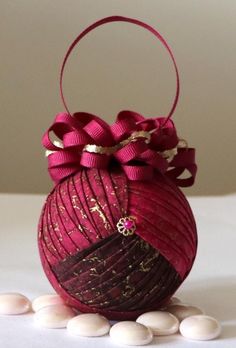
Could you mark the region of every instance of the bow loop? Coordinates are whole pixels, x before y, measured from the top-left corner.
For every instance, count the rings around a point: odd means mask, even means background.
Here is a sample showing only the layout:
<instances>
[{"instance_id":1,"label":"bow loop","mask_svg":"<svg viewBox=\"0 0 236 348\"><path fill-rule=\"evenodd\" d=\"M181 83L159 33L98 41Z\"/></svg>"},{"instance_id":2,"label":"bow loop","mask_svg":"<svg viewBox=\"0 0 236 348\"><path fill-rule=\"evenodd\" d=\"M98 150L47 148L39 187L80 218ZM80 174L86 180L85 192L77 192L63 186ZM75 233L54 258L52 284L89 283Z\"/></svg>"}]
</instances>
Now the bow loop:
<instances>
[{"instance_id":1,"label":"bow loop","mask_svg":"<svg viewBox=\"0 0 236 348\"><path fill-rule=\"evenodd\" d=\"M63 142L64 148L79 147L77 148L82 147L92 140L90 136L82 129L81 129L70 132L66 133L65 133L63 137Z\"/></svg>"},{"instance_id":2,"label":"bow loop","mask_svg":"<svg viewBox=\"0 0 236 348\"><path fill-rule=\"evenodd\" d=\"M81 157L80 164L82 166L88 168L93 168L104 169L108 166L109 160L109 156L102 154L97 153L83 152Z\"/></svg>"},{"instance_id":3,"label":"bow loop","mask_svg":"<svg viewBox=\"0 0 236 348\"><path fill-rule=\"evenodd\" d=\"M112 146L113 144L113 139L112 134L111 134L109 125L103 120L97 116L87 113L83 112L79 112L73 115L80 121L84 131L90 136L92 141L96 143L97 145L106 146Z\"/></svg>"},{"instance_id":4,"label":"bow loop","mask_svg":"<svg viewBox=\"0 0 236 348\"><path fill-rule=\"evenodd\" d=\"M133 160L137 159L141 153L142 154L147 148L147 145L144 140L145 139L141 139L134 142L132 142L132 141L114 153L114 157L121 163L126 163Z\"/></svg>"},{"instance_id":5,"label":"bow loop","mask_svg":"<svg viewBox=\"0 0 236 348\"><path fill-rule=\"evenodd\" d=\"M121 111L118 115L116 121L113 125L110 126L111 131L115 141L119 141L124 140L125 137L130 134L136 129L143 129L139 127L137 127L137 124L141 121L145 120L145 118L141 115L140 114L124 110L126 111Z\"/></svg>"},{"instance_id":6,"label":"bow loop","mask_svg":"<svg viewBox=\"0 0 236 348\"><path fill-rule=\"evenodd\" d=\"M140 159L141 159L150 166L158 170L162 173L165 173L168 167L168 162L157 152L153 150L148 149L148 150L142 153L140 157Z\"/></svg>"},{"instance_id":7,"label":"bow loop","mask_svg":"<svg viewBox=\"0 0 236 348\"><path fill-rule=\"evenodd\" d=\"M65 113L61 113L56 116L53 124L43 136L42 143L47 150L48 162L48 169L51 177L56 184L68 176L84 168L95 168L104 169L108 167L112 159L115 159L114 163L120 165L127 176L129 180L150 180L154 176L156 171L166 175L179 186L188 186L193 185L197 169L195 161L195 150L188 147L186 142L181 142L177 135L175 126L172 120L165 117L149 118L145 118L141 115L131 111L122 111L118 115L114 124L110 126L103 120L97 116L88 113L80 112L76 113L72 116ZM53 142L50 138L51 131L59 138L60 142ZM185 179L179 178L186 169L190 173L190 177Z\"/></svg>"}]
</instances>

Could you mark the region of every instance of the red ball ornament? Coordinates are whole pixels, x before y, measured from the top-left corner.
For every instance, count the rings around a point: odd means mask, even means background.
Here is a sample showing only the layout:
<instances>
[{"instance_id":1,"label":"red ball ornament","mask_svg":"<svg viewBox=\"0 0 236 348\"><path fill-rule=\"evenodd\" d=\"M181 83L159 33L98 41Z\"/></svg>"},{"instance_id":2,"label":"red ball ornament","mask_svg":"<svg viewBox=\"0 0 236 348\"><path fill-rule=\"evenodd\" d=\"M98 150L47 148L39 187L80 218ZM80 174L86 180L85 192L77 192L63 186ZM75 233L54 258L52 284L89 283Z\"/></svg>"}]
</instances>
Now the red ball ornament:
<instances>
[{"instance_id":1,"label":"red ball ornament","mask_svg":"<svg viewBox=\"0 0 236 348\"><path fill-rule=\"evenodd\" d=\"M48 149L49 172L56 185L46 199L39 222L38 244L43 267L48 278L54 288L68 304L83 312L95 312L100 313L111 319L134 319L143 312L157 309L164 305L175 292L190 272L196 255L197 245L197 234L195 221L190 207L184 195L178 186L188 186L193 184L196 171L194 156L194 149L190 148L178 138L174 125L170 118L174 110L178 99L179 85L178 72L176 67L177 82L177 91L173 107L167 117L148 119L134 112L124 111L119 114L115 123L110 126L97 116L84 113L77 113L71 116L66 105L67 113L57 115L55 121L43 138L43 144ZM82 32L70 47L62 66L61 81L65 64L70 53L77 42L89 31L102 24L114 21L125 21L141 25L153 33L164 43L176 66L172 53L161 35L146 24L133 19L115 16L100 20ZM49 134L53 130L60 140L61 144L51 142ZM192 174L186 179L179 178L186 168Z\"/></svg>"}]
</instances>

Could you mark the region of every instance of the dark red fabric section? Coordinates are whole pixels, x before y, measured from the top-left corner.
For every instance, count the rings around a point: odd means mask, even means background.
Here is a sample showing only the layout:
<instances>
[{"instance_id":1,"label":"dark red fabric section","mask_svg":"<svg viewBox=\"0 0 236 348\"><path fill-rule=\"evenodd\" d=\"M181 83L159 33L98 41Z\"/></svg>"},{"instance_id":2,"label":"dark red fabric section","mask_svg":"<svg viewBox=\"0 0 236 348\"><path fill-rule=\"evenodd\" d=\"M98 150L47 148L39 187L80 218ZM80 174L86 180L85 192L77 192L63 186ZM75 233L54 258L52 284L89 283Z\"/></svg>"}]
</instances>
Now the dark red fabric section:
<instances>
[{"instance_id":1,"label":"dark red fabric section","mask_svg":"<svg viewBox=\"0 0 236 348\"><path fill-rule=\"evenodd\" d=\"M62 287L74 298L98 311L107 309L117 311L125 310L127 311L138 310L159 304L162 300L172 295L182 281L176 271L160 253L139 237L134 235L127 238L120 234L116 233L85 250L67 258L53 267L53 271Z\"/></svg>"}]
</instances>

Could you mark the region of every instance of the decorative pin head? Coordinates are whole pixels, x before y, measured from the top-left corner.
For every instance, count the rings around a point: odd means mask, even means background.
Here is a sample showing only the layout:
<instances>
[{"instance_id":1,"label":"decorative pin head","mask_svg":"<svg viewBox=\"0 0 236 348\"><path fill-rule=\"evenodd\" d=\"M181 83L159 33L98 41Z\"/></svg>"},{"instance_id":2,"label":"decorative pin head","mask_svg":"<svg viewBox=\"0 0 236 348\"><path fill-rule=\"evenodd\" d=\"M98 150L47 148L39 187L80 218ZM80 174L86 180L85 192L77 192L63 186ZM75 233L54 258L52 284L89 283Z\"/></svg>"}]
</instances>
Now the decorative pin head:
<instances>
[{"instance_id":1,"label":"decorative pin head","mask_svg":"<svg viewBox=\"0 0 236 348\"><path fill-rule=\"evenodd\" d=\"M133 235L136 229L135 218L131 216L126 216L128 217L123 217L119 219L118 223L116 225L119 233L123 234L124 236L128 236Z\"/></svg>"}]
</instances>

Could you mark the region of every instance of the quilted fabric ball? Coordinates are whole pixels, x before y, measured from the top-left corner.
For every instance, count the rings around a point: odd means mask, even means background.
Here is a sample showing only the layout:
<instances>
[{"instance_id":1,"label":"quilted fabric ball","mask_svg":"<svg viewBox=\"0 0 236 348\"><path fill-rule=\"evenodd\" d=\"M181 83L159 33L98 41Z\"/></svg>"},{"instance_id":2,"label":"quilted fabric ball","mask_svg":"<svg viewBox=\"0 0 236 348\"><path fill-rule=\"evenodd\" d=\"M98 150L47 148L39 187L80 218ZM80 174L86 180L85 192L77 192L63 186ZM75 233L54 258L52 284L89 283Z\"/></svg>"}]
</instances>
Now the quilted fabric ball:
<instances>
[{"instance_id":1,"label":"quilted fabric ball","mask_svg":"<svg viewBox=\"0 0 236 348\"><path fill-rule=\"evenodd\" d=\"M197 237L195 221L189 205L184 195L171 180L157 173L151 181L130 181L122 170L116 167L109 170L85 169L69 177L54 188L47 198L40 218L38 239L40 254L43 266L48 278L55 289L67 303L83 312L98 312L111 319L134 319L143 312L160 308L173 294L187 276L193 264L197 247Z\"/></svg>"},{"instance_id":2,"label":"quilted fabric ball","mask_svg":"<svg viewBox=\"0 0 236 348\"><path fill-rule=\"evenodd\" d=\"M197 247L197 235L195 221L188 202L178 186L184 187L191 186L194 182L197 169L195 161L195 149L188 147L187 142L179 138L171 117L176 107L179 96L179 76L177 66L172 52L165 40L154 28L138 20L119 16L110 16L97 21L80 33L70 46L63 61L60 74L60 87L61 97L66 111L57 115L52 125L43 136L43 144L47 151L49 174L56 185L47 198L42 211L39 223L38 242L41 260L46 274L53 287L68 304L83 312L99 312L110 319L134 319L144 312L157 309L164 305L174 293L189 273L195 259ZM98 26L116 21L128 22L143 27L153 34L166 48L174 65L176 77L176 92L172 106L167 115L151 118L146 118L136 112L125 110L120 112L112 125L107 124L102 118L85 112L70 113L63 92L62 84L64 69L70 53L83 37ZM52 141L50 136L52 131L59 141ZM181 176L186 171L190 174L186 179Z\"/></svg>"}]
</instances>

